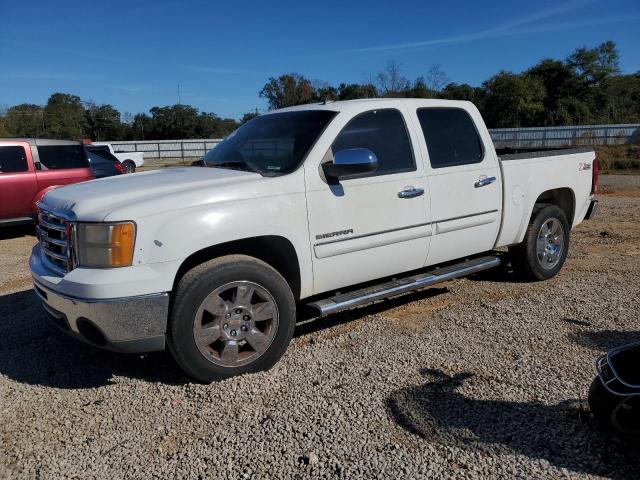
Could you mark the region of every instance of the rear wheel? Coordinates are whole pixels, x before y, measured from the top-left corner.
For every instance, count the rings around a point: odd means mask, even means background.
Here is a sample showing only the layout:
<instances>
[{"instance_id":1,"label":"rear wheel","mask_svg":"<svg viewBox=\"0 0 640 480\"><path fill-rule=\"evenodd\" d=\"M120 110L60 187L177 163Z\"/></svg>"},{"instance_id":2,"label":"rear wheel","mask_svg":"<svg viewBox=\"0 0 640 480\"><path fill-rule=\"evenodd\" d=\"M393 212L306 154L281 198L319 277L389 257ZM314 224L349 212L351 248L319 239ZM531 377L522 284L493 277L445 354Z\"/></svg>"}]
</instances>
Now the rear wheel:
<instances>
[{"instance_id":1,"label":"rear wheel","mask_svg":"<svg viewBox=\"0 0 640 480\"><path fill-rule=\"evenodd\" d=\"M189 272L179 281L170 321L168 340L172 354L186 373L202 382L209 382L244 373L268 369L279 360L288 346L294 330L296 314L294 297L285 279L274 269L266 263L251 257L240 255L230 255L204 263Z\"/></svg>"},{"instance_id":2,"label":"rear wheel","mask_svg":"<svg viewBox=\"0 0 640 480\"><path fill-rule=\"evenodd\" d=\"M125 173L126 174L131 173L135 173L136 167L135 163L131 160L126 160L123 162L123 166Z\"/></svg>"},{"instance_id":3,"label":"rear wheel","mask_svg":"<svg viewBox=\"0 0 640 480\"><path fill-rule=\"evenodd\" d=\"M512 265L516 273L523 278L530 280L545 280L554 277L561 269L566 259L569 247L570 226L564 212L555 205L545 204L537 204L534 208L523 242L509 248Z\"/></svg>"}]
</instances>

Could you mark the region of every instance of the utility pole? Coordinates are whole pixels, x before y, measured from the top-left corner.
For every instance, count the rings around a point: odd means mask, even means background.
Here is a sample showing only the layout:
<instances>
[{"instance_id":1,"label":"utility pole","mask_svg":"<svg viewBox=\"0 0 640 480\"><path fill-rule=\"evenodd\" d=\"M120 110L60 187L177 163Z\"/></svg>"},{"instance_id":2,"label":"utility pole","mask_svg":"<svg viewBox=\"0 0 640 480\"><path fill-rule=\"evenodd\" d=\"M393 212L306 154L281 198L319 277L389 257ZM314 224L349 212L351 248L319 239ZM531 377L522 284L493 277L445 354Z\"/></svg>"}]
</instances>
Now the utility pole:
<instances>
[{"instance_id":1,"label":"utility pole","mask_svg":"<svg viewBox=\"0 0 640 480\"><path fill-rule=\"evenodd\" d=\"M180 84L179 81L177 85L178 99L178 105L181 105L181 97Z\"/></svg>"}]
</instances>

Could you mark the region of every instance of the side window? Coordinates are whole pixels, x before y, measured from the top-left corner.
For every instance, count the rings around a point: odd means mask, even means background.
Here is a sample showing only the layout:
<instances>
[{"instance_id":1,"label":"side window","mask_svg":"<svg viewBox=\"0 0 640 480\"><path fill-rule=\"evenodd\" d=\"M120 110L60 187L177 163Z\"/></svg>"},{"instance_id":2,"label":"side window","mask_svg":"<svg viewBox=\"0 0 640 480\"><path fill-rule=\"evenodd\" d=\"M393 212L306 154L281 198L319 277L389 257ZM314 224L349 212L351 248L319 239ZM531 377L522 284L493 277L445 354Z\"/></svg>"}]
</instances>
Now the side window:
<instances>
[{"instance_id":1,"label":"side window","mask_svg":"<svg viewBox=\"0 0 640 480\"><path fill-rule=\"evenodd\" d=\"M483 145L472 119L465 110L457 108L423 108L416 111L426 143L432 168L439 168L479 163L484 159Z\"/></svg>"},{"instance_id":2,"label":"side window","mask_svg":"<svg viewBox=\"0 0 640 480\"><path fill-rule=\"evenodd\" d=\"M11 173L24 172L28 170L28 165L25 151L22 146L0 146L0 172L5 173Z\"/></svg>"},{"instance_id":3,"label":"side window","mask_svg":"<svg viewBox=\"0 0 640 480\"><path fill-rule=\"evenodd\" d=\"M361 176L373 176L412 171L416 170L412 147L402 115L397 109L383 109L362 113L353 118L342 130L337 137L332 146L333 153L343 149L364 148L368 149L375 153L379 162L377 171Z\"/></svg>"},{"instance_id":4,"label":"side window","mask_svg":"<svg viewBox=\"0 0 640 480\"><path fill-rule=\"evenodd\" d=\"M83 145L79 144L77 145L74 144L70 145L54 145L38 146L39 159L41 164L47 169L51 170L81 168L87 168L89 164L85 150Z\"/></svg>"}]
</instances>

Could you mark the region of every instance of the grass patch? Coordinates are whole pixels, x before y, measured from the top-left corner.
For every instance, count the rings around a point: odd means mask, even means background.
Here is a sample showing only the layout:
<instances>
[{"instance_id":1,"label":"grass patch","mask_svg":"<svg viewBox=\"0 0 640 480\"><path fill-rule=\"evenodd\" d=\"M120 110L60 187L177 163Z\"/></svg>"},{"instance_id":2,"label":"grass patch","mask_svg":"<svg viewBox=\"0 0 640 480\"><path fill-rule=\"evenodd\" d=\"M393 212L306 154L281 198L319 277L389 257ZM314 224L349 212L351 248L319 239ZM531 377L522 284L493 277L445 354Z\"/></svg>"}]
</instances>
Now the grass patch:
<instances>
[{"instance_id":1,"label":"grass patch","mask_svg":"<svg viewBox=\"0 0 640 480\"><path fill-rule=\"evenodd\" d=\"M600 170L604 172L609 172L615 170L640 170L640 145L631 144L629 145L618 145L595 147L596 155L599 162Z\"/></svg>"}]
</instances>

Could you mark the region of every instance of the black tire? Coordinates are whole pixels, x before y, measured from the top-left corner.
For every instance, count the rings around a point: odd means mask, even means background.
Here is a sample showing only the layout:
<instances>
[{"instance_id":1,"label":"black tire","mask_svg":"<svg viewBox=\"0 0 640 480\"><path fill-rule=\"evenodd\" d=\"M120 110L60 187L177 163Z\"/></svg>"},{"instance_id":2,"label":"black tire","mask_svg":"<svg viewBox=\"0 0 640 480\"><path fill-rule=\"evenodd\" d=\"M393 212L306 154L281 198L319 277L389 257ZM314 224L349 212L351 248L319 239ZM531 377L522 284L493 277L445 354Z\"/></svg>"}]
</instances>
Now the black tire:
<instances>
[{"instance_id":1,"label":"black tire","mask_svg":"<svg viewBox=\"0 0 640 480\"><path fill-rule=\"evenodd\" d=\"M229 255L212 260L198 266L186 273L178 284L169 321L168 336L169 349L177 362L188 375L201 382L207 383L241 374L269 369L282 357L293 335L296 317L296 303L292 292L286 280L271 266L255 258L243 255ZM205 300L217 290L235 282L239 283L246 282L260 287L271 296L271 305L275 304L276 321L269 346L254 360L247 364L236 366L225 366L216 364L211 358L207 358L200 348L210 348L214 345L204 347L196 345L195 332L199 309ZM216 320L219 324L225 320Z\"/></svg>"},{"instance_id":2,"label":"black tire","mask_svg":"<svg viewBox=\"0 0 640 480\"><path fill-rule=\"evenodd\" d=\"M535 205L522 243L509 247L510 259L515 273L522 279L534 281L546 280L555 276L561 269L566 259L568 253L570 236L570 226L564 213L558 206L541 203ZM537 249L537 242L542 226L557 219L562 228L563 237L558 247L562 246L557 261L549 268L543 266L543 261L539 260Z\"/></svg>"},{"instance_id":3,"label":"black tire","mask_svg":"<svg viewBox=\"0 0 640 480\"><path fill-rule=\"evenodd\" d=\"M135 163L131 160L125 160L123 163L124 171L125 169L125 174L134 173L135 173L136 167Z\"/></svg>"},{"instance_id":4,"label":"black tire","mask_svg":"<svg viewBox=\"0 0 640 480\"><path fill-rule=\"evenodd\" d=\"M622 438L640 440L640 397L626 397L614 394L605 387L599 377L596 377L590 386L588 398L590 409L596 420L603 429L609 433Z\"/></svg>"}]
</instances>

